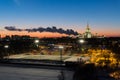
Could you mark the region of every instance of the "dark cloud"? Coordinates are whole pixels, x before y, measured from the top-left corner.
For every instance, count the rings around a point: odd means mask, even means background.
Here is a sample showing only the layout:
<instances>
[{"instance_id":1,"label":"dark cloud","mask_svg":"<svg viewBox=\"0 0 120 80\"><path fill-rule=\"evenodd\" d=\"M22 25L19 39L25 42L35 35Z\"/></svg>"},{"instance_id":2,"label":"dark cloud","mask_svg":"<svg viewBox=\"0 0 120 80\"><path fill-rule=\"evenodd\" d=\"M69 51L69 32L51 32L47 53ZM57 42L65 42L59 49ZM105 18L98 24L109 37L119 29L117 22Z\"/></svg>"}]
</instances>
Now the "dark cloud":
<instances>
[{"instance_id":1,"label":"dark cloud","mask_svg":"<svg viewBox=\"0 0 120 80\"><path fill-rule=\"evenodd\" d=\"M7 29L5 30L14 31L24 31L22 29L18 29L14 27L16 26L7 26L3 28Z\"/></svg>"},{"instance_id":2,"label":"dark cloud","mask_svg":"<svg viewBox=\"0 0 120 80\"><path fill-rule=\"evenodd\" d=\"M23 31L34 32L38 32L36 31L41 32L53 32L54 33L55 32L63 34L72 35L78 35L78 32L75 31L71 29L63 30L65 29L59 28L57 29L55 26L51 27L44 28L42 27L29 29L19 29L14 26L7 26L3 28L7 29L5 30L14 31Z\"/></svg>"}]
</instances>

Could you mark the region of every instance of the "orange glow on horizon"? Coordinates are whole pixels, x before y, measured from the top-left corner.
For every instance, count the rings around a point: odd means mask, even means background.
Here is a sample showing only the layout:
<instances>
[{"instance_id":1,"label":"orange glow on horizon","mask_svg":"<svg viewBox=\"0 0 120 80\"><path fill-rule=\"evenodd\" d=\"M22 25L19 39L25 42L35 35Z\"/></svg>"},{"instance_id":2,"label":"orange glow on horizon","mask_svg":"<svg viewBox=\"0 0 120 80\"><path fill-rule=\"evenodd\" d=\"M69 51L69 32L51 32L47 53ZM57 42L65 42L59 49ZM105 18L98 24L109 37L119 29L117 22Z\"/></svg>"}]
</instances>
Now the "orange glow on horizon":
<instances>
[{"instance_id":1,"label":"orange glow on horizon","mask_svg":"<svg viewBox=\"0 0 120 80\"><path fill-rule=\"evenodd\" d=\"M33 32L21 31L23 32L17 31L10 31L4 30L6 31L0 31L0 33L1 37L5 37L7 35L11 36L12 35L20 35L20 36L24 35L28 35L32 37L37 37L41 38L46 37L57 37L68 36L65 34L56 33L46 32L41 32L43 33L37 32ZM101 36L104 35L107 37L120 37L120 34L118 34L115 32L110 32L100 31L96 33L99 33L97 34ZM96 31L92 32L94 34L97 32L94 32Z\"/></svg>"},{"instance_id":2,"label":"orange glow on horizon","mask_svg":"<svg viewBox=\"0 0 120 80\"><path fill-rule=\"evenodd\" d=\"M1 37L5 37L7 35L11 36L12 35L18 35L22 36L23 35L27 35L33 37L37 37L41 38L46 37L57 37L68 36L65 34L56 33L46 32L41 32L43 33L37 32L33 32L21 31L23 32L17 31L0 31L0 33Z\"/></svg>"}]
</instances>

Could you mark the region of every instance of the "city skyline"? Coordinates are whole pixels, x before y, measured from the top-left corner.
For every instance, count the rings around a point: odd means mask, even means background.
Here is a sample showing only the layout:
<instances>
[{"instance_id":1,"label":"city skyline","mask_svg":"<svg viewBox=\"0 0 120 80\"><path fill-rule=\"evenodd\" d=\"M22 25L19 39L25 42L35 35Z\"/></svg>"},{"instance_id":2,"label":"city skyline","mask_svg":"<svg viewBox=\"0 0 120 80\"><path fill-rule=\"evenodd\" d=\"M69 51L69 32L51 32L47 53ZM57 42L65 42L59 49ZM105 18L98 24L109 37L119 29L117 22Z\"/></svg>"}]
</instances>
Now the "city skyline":
<instances>
[{"instance_id":1,"label":"city skyline","mask_svg":"<svg viewBox=\"0 0 120 80\"><path fill-rule=\"evenodd\" d=\"M112 36L120 36L120 31L119 33L120 27L119 28L120 24L119 22L120 20L120 15L119 17L120 11L120 1L118 0L0 0L0 23L0 33L2 36L9 35L17 35L15 34L24 35L29 35L37 37L44 36L42 37L56 36L60 36L62 35L57 33L42 32L44 33L35 32L33 33L22 32L8 31L7 31L3 28L6 26L15 26L18 28L24 29L25 28L37 28L41 26L42 27L56 26L56 27L65 29L72 29L80 33L84 33L88 21L91 29L91 31L93 34L97 33L101 35ZM65 34L62 34L63 37Z\"/></svg>"}]
</instances>

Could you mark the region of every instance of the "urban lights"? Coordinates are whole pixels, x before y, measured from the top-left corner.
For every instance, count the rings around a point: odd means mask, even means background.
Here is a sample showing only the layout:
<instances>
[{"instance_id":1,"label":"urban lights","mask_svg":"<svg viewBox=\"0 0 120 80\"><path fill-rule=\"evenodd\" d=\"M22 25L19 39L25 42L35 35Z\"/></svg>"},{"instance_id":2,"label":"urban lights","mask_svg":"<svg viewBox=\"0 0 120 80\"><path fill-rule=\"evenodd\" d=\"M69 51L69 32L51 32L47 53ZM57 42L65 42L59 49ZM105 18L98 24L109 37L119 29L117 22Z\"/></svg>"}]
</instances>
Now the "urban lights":
<instances>
[{"instance_id":1,"label":"urban lights","mask_svg":"<svg viewBox=\"0 0 120 80\"><path fill-rule=\"evenodd\" d=\"M39 40L35 40L34 43L37 43L35 44L39 43Z\"/></svg>"},{"instance_id":2,"label":"urban lights","mask_svg":"<svg viewBox=\"0 0 120 80\"><path fill-rule=\"evenodd\" d=\"M80 38L79 43L81 43L81 44L85 42L82 38L81 40Z\"/></svg>"},{"instance_id":3,"label":"urban lights","mask_svg":"<svg viewBox=\"0 0 120 80\"><path fill-rule=\"evenodd\" d=\"M5 45L4 48L7 49L9 48L9 45Z\"/></svg>"},{"instance_id":4,"label":"urban lights","mask_svg":"<svg viewBox=\"0 0 120 80\"><path fill-rule=\"evenodd\" d=\"M37 47L38 47L39 41L37 38L34 42Z\"/></svg>"},{"instance_id":5,"label":"urban lights","mask_svg":"<svg viewBox=\"0 0 120 80\"><path fill-rule=\"evenodd\" d=\"M79 41L80 45L80 51L83 52L84 52L84 45L82 45L86 42L85 41L84 39L80 39Z\"/></svg>"},{"instance_id":6,"label":"urban lights","mask_svg":"<svg viewBox=\"0 0 120 80\"><path fill-rule=\"evenodd\" d=\"M59 46L58 47L60 51L60 60L62 63L62 50L65 48L61 45Z\"/></svg>"},{"instance_id":7,"label":"urban lights","mask_svg":"<svg viewBox=\"0 0 120 80\"><path fill-rule=\"evenodd\" d=\"M60 51L60 57L61 65L61 69L59 77L59 80L64 80L64 73L62 69L62 52L64 48L64 46L60 45L58 47Z\"/></svg>"},{"instance_id":8,"label":"urban lights","mask_svg":"<svg viewBox=\"0 0 120 80\"><path fill-rule=\"evenodd\" d=\"M9 46L10 45L4 45L5 50L5 54L6 53L8 58L9 58L9 54L7 50L8 50Z\"/></svg>"},{"instance_id":9,"label":"urban lights","mask_svg":"<svg viewBox=\"0 0 120 80\"><path fill-rule=\"evenodd\" d=\"M58 48L61 49L65 48L64 47L60 45Z\"/></svg>"}]
</instances>

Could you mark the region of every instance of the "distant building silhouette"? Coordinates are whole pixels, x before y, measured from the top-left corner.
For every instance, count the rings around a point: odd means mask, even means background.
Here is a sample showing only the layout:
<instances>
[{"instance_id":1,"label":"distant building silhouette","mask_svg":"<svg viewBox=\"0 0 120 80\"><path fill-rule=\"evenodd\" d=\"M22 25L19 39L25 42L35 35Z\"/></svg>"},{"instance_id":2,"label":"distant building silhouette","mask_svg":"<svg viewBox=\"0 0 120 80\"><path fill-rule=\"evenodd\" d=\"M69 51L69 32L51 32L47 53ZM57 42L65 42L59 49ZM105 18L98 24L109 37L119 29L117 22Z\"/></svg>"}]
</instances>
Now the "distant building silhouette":
<instances>
[{"instance_id":1,"label":"distant building silhouette","mask_svg":"<svg viewBox=\"0 0 120 80\"><path fill-rule=\"evenodd\" d=\"M77 35L76 37L83 38L104 38L106 36L102 35L103 36L98 35L98 33L93 34L91 31L91 29L88 23L87 24L86 29L84 33L82 34Z\"/></svg>"},{"instance_id":2,"label":"distant building silhouette","mask_svg":"<svg viewBox=\"0 0 120 80\"><path fill-rule=\"evenodd\" d=\"M90 30L89 24L87 24L86 30L84 34L83 32L83 37L86 38L92 38L93 36Z\"/></svg>"}]
</instances>

